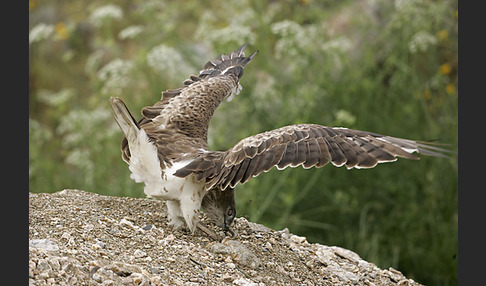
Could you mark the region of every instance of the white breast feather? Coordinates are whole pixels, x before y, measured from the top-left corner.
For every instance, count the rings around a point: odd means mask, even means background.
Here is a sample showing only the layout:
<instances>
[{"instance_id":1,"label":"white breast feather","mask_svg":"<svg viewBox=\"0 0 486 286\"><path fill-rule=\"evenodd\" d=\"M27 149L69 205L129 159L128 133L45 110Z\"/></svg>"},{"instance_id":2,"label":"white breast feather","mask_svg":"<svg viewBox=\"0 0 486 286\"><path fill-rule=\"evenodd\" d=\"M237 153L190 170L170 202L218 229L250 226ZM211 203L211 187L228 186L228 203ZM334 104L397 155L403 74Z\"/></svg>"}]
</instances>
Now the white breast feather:
<instances>
[{"instance_id":1,"label":"white breast feather","mask_svg":"<svg viewBox=\"0 0 486 286\"><path fill-rule=\"evenodd\" d=\"M150 142L144 130L142 128L138 134L137 139L134 143L129 145L131 155L129 168L132 173L130 177L138 183L145 183L144 193L149 197L173 200L180 200L182 196L196 192L205 184L196 181L193 175L183 178L174 176L174 172L191 162L189 160L173 163L172 166L162 171L160 167L160 162L157 155L157 149L154 143Z\"/></svg>"}]
</instances>

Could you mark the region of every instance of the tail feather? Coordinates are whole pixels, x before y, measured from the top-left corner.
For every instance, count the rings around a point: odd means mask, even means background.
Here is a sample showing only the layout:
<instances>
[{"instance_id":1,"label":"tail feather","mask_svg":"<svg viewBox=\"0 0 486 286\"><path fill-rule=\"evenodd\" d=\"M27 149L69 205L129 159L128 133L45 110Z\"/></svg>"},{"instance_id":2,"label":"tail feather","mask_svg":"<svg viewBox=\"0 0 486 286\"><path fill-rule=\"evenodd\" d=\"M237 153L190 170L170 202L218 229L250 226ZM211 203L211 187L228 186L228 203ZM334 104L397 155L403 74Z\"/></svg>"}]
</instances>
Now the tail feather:
<instances>
[{"instance_id":1,"label":"tail feather","mask_svg":"<svg viewBox=\"0 0 486 286\"><path fill-rule=\"evenodd\" d=\"M115 97L111 97L110 102L114 115L115 120L127 138L128 142L132 142L135 141L139 128L135 120L128 109L123 101L119 98Z\"/></svg>"},{"instance_id":2,"label":"tail feather","mask_svg":"<svg viewBox=\"0 0 486 286\"><path fill-rule=\"evenodd\" d=\"M258 52L258 50L256 51L248 57L245 57L244 50L249 43L245 43L245 44L236 50L227 55L224 54L215 59L210 61L205 64L199 75L200 78L208 78L221 75L228 74L233 74L240 78L242 77L244 67L251 61Z\"/></svg>"}]
</instances>

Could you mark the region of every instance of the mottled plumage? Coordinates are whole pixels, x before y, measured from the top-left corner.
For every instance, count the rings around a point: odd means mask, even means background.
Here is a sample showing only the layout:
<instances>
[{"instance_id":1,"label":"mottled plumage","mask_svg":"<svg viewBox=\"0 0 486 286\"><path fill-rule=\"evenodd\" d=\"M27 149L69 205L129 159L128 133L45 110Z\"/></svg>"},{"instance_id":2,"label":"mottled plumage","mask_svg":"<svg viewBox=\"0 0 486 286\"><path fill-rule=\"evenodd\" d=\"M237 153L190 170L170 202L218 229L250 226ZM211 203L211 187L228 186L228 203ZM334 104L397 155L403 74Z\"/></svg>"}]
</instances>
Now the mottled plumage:
<instances>
[{"instance_id":1,"label":"mottled plumage","mask_svg":"<svg viewBox=\"0 0 486 286\"><path fill-rule=\"evenodd\" d=\"M207 141L208 125L215 110L224 99L229 100L242 89L239 83L244 68L255 56L256 52L246 58L244 54L246 44L235 51L208 62L197 76L191 76L184 83L183 87L163 92L161 100L152 105L142 109L142 117L138 122L134 119L121 99L111 98L111 104L117 122L125 135L122 144L122 159L127 162L132 173L131 178L146 185L144 191L147 196L168 200L167 204L170 222L176 227L182 227L186 223L190 230L194 232L198 222L198 213L201 206L212 221L225 229L229 228L236 212L233 189L239 183L245 183L251 178L276 167L280 169L299 166L306 168L321 167L329 163L339 167L344 165L348 168L373 168L377 163L394 161L399 157L410 159L419 159L413 152L434 156L442 156L447 151L430 143L392 137L375 133L338 127L329 127L313 124L300 124L287 126L248 137L242 140L227 151L209 151Z\"/></svg>"}]
</instances>

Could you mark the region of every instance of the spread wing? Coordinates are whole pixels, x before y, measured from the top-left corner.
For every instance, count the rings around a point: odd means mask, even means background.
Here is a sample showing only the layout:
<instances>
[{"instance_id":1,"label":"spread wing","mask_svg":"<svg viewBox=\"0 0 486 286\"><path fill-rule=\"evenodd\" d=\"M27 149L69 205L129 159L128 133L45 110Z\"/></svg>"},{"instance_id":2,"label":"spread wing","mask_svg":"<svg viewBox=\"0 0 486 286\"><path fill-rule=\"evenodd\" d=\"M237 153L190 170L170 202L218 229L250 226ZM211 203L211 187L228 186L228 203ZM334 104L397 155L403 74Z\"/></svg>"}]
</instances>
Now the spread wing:
<instances>
[{"instance_id":1,"label":"spread wing","mask_svg":"<svg viewBox=\"0 0 486 286\"><path fill-rule=\"evenodd\" d=\"M171 99L181 94L187 87L196 82L230 72L235 73L240 79L243 73L243 68L254 58L258 51L256 51L248 57L245 57L244 51L248 43L246 43L236 50L228 54L223 54L213 60L208 61L199 72L199 76L192 75L184 81L184 86L176 89L170 89L162 92L161 100L152 106L148 106L142 109L143 118L140 120L151 120L158 116Z\"/></svg>"},{"instance_id":2,"label":"spread wing","mask_svg":"<svg viewBox=\"0 0 486 286\"><path fill-rule=\"evenodd\" d=\"M336 127L329 127L312 124L300 124L287 126L243 139L232 148L224 152L208 152L200 154L187 165L176 172L176 176L184 177L192 173L199 180L205 180L208 189L217 186L226 189L229 185L232 189L239 183L245 183L251 178L256 176L275 167L283 169L289 166L293 167L300 166L307 168L324 166L330 162L337 167L345 165L348 169L355 168L374 168L378 163L395 161L399 157L410 159L420 159L414 152L433 156L446 157L443 153L448 152L447 150L434 146L430 143L392 137L369 132Z\"/></svg>"},{"instance_id":3,"label":"spread wing","mask_svg":"<svg viewBox=\"0 0 486 286\"><path fill-rule=\"evenodd\" d=\"M157 102L153 105L144 107L141 112L143 116L136 122L137 127L141 128L150 123L153 119L162 114L164 110L172 99L182 94L188 87L197 82L224 74L233 73L240 79L243 74L243 68L254 58L258 51L256 51L246 58L244 51L248 43L246 43L236 50L228 54L223 54L216 58L207 62L200 71L198 76L192 75L183 82L183 86L175 89L169 89L162 92L161 100ZM128 142L126 138L123 138L121 146L123 159L127 162L129 161L131 155L128 146Z\"/></svg>"}]
</instances>

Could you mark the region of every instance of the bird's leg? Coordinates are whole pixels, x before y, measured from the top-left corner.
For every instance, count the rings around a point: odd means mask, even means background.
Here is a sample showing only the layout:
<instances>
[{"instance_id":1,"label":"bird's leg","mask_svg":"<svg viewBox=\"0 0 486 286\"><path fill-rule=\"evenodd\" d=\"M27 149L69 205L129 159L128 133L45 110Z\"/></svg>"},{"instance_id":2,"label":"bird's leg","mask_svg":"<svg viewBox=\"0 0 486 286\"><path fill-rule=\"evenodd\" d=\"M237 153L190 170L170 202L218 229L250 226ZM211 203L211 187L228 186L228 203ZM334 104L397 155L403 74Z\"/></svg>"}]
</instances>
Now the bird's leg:
<instances>
[{"instance_id":1,"label":"bird's leg","mask_svg":"<svg viewBox=\"0 0 486 286\"><path fill-rule=\"evenodd\" d=\"M193 194L189 197L183 197L180 202L180 208L182 212L182 215L188 227L193 235L195 231L199 220L199 215L202 198L202 197L197 196L197 194Z\"/></svg>"},{"instance_id":2,"label":"bird's leg","mask_svg":"<svg viewBox=\"0 0 486 286\"><path fill-rule=\"evenodd\" d=\"M181 209L180 203L179 201L167 200L166 202L168 213L169 224L173 226L176 229L180 229L182 228L184 224L183 215Z\"/></svg>"}]
</instances>

